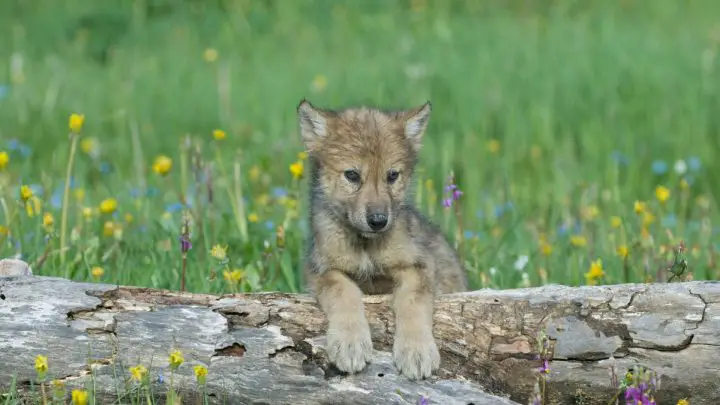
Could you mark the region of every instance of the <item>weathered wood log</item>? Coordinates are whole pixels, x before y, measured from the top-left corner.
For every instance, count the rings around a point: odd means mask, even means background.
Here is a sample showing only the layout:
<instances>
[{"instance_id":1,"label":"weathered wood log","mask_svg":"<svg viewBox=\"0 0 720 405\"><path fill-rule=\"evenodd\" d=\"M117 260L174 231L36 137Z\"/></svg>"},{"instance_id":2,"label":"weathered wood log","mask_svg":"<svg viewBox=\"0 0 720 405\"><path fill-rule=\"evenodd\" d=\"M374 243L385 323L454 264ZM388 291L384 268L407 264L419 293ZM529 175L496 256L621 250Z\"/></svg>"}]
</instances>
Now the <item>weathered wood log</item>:
<instances>
[{"instance_id":1,"label":"weathered wood log","mask_svg":"<svg viewBox=\"0 0 720 405\"><path fill-rule=\"evenodd\" d=\"M617 390L610 385L609 368L614 361L620 375L637 363L658 372L660 387L656 397L659 404L675 404L679 398L688 398L692 404L717 404L720 397L720 282L696 282L571 288L559 286L509 290L482 290L437 298L434 331L443 360L437 378L414 383L397 374L390 355L394 325L387 295L364 298L376 352L372 362L360 375L343 376L327 362L323 348L326 320L310 296L272 293L219 296L76 282L54 278L25 276L0 279L0 290L6 298L0 302L0 387L8 387L14 375L24 390L35 377L34 355L48 355L51 378L63 379L68 387L79 386L93 378L102 404L117 398L129 379L128 367L143 363L152 372L155 394L165 393L170 380L167 355L175 347L184 354L186 362L172 378L189 404L195 402L198 390L191 367L199 363L209 367L206 390L214 402L246 404L364 404L415 403L422 394L433 404L502 404L527 403L536 379L538 365L535 337L543 330L550 338L552 356L546 389L549 404L607 404Z\"/></svg>"}]
</instances>

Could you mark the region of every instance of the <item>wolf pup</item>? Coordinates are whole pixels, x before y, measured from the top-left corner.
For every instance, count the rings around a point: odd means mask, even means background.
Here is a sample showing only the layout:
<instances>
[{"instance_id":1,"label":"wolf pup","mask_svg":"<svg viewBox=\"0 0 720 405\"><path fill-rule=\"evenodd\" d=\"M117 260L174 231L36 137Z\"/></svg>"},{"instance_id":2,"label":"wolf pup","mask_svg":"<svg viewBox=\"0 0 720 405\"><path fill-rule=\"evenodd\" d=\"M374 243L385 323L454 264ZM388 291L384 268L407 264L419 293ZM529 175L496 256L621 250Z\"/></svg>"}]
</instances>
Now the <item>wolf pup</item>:
<instances>
[{"instance_id":1,"label":"wolf pup","mask_svg":"<svg viewBox=\"0 0 720 405\"><path fill-rule=\"evenodd\" d=\"M371 359L373 348L369 326L364 313L362 294L391 294L396 326L393 349L394 362L399 371L410 379L425 379L440 367L440 355L433 336L433 303L435 294L467 290L466 275L456 252L449 244L442 232L419 213L406 198L431 110L430 103L405 111L389 112L367 107L349 108L337 111L319 109L304 99L297 108L300 132L308 154L311 182L309 215L311 233L305 260L306 279L328 319L327 348L329 359L341 371L351 373L362 371Z\"/></svg>"}]
</instances>

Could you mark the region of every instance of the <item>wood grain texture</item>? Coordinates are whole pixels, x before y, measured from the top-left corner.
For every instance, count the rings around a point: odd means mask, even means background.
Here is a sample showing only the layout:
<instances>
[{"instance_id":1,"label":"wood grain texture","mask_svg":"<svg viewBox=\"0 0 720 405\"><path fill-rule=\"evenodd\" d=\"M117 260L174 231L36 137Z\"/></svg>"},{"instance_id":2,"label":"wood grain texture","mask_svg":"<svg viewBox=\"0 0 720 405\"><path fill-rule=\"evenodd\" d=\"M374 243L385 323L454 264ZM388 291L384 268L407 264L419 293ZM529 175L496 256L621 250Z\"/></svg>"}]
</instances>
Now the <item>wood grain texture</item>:
<instances>
[{"instance_id":1,"label":"wood grain texture","mask_svg":"<svg viewBox=\"0 0 720 405\"><path fill-rule=\"evenodd\" d=\"M422 393L436 404L503 404L528 403L538 367L536 337L544 330L551 339L552 359L547 391L550 404L607 404L615 391L610 385L608 370L613 361L621 375L637 363L657 371L660 379L659 404L669 404L686 397L694 404L713 404L720 395L720 283L695 281L684 283L570 288L561 286L508 290L482 290L437 298L434 331L443 360L438 377L414 383L397 374L390 354L395 323L385 295L364 298L375 350L372 363L360 374L344 377L328 363L323 349L326 320L310 296L275 293L218 296L75 282L53 278L26 276L0 278L0 288L7 299L0 301L0 387L7 387L15 374L25 387L34 376L34 355L48 355L51 378L64 378L69 387L86 382L91 366L98 390L110 402L129 376L128 367L142 363L152 371L156 393L162 393L168 382L167 356L173 347L183 351L186 361L174 378L187 398L198 394L191 366L204 363L209 369L207 390L217 402L248 404L414 404Z\"/></svg>"}]
</instances>

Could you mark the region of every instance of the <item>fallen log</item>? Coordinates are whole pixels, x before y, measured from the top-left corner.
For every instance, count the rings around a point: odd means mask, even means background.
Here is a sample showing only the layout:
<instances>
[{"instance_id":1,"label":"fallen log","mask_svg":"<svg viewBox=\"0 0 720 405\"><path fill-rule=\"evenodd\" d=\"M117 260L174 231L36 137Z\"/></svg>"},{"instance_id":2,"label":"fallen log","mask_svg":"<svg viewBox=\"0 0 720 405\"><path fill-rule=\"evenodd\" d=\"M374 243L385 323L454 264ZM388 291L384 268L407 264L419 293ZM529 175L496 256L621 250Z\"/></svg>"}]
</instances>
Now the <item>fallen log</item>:
<instances>
[{"instance_id":1,"label":"fallen log","mask_svg":"<svg viewBox=\"0 0 720 405\"><path fill-rule=\"evenodd\" d=\"M34 356L41 353L49 358L49 378L61 379L68 388L86 385L92 380L101 404L117 400L131 383L128 368L142 363L151 371L154 395L163 396L169 385L168 353L175 348L182 352L186 361L171 377L187 403L195 403L200 389L193 374L193 365L203 364L209 369L205 389L211 403L273 404L416 404L421 395L431 404L525 404L532 393L539 364L536 337L542 332L549 336L551 361L545 390L548 404L607 404L618 390L610 384L609 369L614 364L620 377L637 363L657 372L660 385L656 398L658 404L674 404L682 397L694 404L717 404L720 397L720 283L700 281L664 284L635 284L573 288L555 285L515 290L482 290L438 297L434 331L443 360L436 378L412 383L395 372L391 352L394 323L387 296L366 297L364 301L376 352L371 364L358 375L344 376L328 363L323 349L326 320L310 296L278 293L239 294L218 296L89 283L29 275L4 277L0 273L0 290L6 299L0 301L0 393L15 379L24 391L35 378Z\"/></svg>"}]
</instances>

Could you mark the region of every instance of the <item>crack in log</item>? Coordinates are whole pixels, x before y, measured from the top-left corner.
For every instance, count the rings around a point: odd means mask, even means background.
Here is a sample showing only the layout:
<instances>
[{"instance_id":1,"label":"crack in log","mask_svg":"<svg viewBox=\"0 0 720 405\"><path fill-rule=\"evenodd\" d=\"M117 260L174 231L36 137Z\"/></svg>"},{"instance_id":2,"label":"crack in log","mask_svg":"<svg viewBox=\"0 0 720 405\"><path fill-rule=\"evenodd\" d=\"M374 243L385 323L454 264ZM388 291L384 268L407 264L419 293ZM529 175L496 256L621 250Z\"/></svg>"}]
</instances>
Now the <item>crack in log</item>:
<instances>
[{"instance_id":1,"label":"crack in log","mask_svg":"<svg viewBox=\"0 0 720 405\"><path fill-rule=\"evenodd\" d=\"M237 342L233 342L232 345L227 346L214 350L214 354L210 357L243 357L247 350L245 345ZM271 353L270 357L274 357Z\"/></svg>"}]
</instances>

